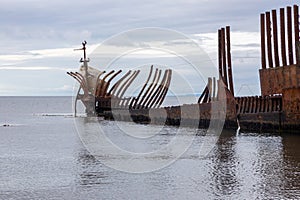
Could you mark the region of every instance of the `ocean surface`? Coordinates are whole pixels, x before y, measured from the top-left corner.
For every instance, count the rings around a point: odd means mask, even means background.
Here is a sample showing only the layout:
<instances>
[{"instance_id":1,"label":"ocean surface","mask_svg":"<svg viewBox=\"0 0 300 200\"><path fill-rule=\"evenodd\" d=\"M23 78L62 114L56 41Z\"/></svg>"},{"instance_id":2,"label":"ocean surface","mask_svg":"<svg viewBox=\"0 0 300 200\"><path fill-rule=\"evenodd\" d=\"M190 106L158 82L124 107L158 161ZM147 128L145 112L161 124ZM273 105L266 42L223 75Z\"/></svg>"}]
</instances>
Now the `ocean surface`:
<instances>
[{"instance_id":1,"label":"ocean surface","mask_svg":"<svg viewBox=\"0 0 300 200\"><path fill-rule=\"evenodd\" d=\"M117 170L113 167L107 167L108 161L115 159L122 169L122 163L130 163L130 158L112 158L110 155L99 157L92 155L82 140L82 136L78 132L78 123L87 120L82 116L75 118L72 114L72 97L0 97L0 199L6 200L11 199L161 199L300 199L300 135L280 134L237 133L233 131L223 131L211 152L205 158L197 156L201 141L206 137L202 134L193 135L193 131L189 129L180 129L187 134L180 135L184 139L194 136L193 142L189 149L172 163L153 172L137 173L131 173ZM152 125L140 125L128 122L121 122L117 125L127 130L145 130L146 135L142 140L141 144L135 145L135 140L130 140L123 135L119 136L114 122L97 119L88 120L89 128L98 123L108 131L112 141L128 151L146 152L152 149L159 149L171 141L178 131L176 127L164 127ZM167 158L158 156L149 158L153 163L163 163ZM147 160L140 159L140 166L149 167ZM205 132L204 129L197 132Z\"/></svg>"}]
</instances>

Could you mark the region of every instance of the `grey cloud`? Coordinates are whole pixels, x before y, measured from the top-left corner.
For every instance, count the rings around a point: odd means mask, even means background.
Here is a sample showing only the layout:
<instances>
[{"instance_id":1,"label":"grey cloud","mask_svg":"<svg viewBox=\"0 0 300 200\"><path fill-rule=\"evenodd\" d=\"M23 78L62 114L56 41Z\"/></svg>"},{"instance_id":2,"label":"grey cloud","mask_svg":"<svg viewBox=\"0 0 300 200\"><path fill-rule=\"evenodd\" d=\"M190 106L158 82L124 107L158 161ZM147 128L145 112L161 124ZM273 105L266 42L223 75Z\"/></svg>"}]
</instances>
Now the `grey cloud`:
<instances>
[{"instance_id":1,"label":"grey cloud","mask_svg":"<svg viewBox=\"0 0 300 200\"><path fill-rule=\"evenodd\" d=\"M247 44L235 44L231 46L240 47L258 47L259 49L260 45L259 43L251 43Z\"/></svg>"},{"instance_id":2,"label":"grey cloud","mask_svg":"<svg viewBox=\"0 0 300 200\"><path fill-rule=\"evenodd\" d=\"M259 14L265 11L296 3L293 1L271 1L249 0L242 1L238 0L216 1L218 0L189 0L185 1L175 0L147 1L133 0L128 1L94 0L85 1L79 0L68 1L56 0L47 1L43 0L11 0L1 2L0 12L1 26L0 35L1 39L0 50L0 54L15 54L32 50L40 49L59 48L80 45L82 40L88 40L90 44L100 43L107 38L126 30L144 27L159 27L177 30L186 34L210 33L215 32L222 26L230 25L233 31L244 31L259 32ZM33 65L47 64L51 66L62 66L66 67L78 65L77 60L74 61L69 59L58 58L56 59L26 61L26 65ZM257 71L253 67L244 65L238 63L242 68L237 69L238 74L252 78L256 76ZM43 75L43 80L49 83L48 87L58 79L50 75L46 76ZM240 73L248 67L250 67L252 74ZM124 40L120 45L138 45ZM233 57L243 55L243 53L238 51L233 51ZM252 43L245 46L255 48L260 45ZM32 77L27 74L22 74L19 78L24 81L26 76ZM247 56L253 55L260 56L258 52L245 55ZM236 48L244 48L244 45L235 45ZM9 81L11 80L7 78L0 81ZM201 40L206 40L209 38L198 38ZM244 59L245 63L250 61ZM57 76L63 79L64 76ZM65 85L65 82L60 85ZM259 63L252 63L258 65Z\"/></svg>"}]
</instances>

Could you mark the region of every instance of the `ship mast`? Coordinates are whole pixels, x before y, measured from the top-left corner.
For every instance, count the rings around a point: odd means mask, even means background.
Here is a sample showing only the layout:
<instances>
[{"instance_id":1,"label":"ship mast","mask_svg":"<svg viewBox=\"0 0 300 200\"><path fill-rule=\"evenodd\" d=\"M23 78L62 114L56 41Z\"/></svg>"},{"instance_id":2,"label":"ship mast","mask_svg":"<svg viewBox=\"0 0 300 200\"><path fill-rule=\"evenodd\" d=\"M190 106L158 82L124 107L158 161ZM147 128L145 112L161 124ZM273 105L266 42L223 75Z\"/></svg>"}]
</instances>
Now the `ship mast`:
<instances>
[{"instance_id":1,"label":"ship mast","mask_svg":"<svg viewBox=\"0 0 300 200\"><path fill-rule=\"evenodd\" d=\"M87 42L85 41L83 41L82 44L83 47L79 49L73 49L76 50L83 50L84 54L83 58L80 59L80 62L83 63L82 68L83 66L84 74L84 78L86 82L87 86L87 88L89 88L88 75L89 77L88 70L88 62L90 61L89 58L86 58L86 46Z\"/></svg>"}]
</instances>

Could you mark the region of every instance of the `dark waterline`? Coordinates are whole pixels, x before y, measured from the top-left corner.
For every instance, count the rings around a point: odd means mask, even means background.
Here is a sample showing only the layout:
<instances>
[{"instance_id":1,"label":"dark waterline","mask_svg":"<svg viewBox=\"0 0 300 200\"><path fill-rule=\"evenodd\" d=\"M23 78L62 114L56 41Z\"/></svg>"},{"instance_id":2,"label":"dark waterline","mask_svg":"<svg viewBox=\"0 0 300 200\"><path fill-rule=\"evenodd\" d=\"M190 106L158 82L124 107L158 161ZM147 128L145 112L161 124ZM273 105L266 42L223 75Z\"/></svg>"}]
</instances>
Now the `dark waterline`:
<instances>
[{"instance_id":1,"label":"dark waterline","mask_svg":"<svg viewBox=\"0 0 300 200\"><path fill-rule=\"evenodd\" d=\"M271 199L277 198L284 199L300 199L300 136L287 134L277 135L249 133L243 133L237 136L235 132L223 132L215 147L207 158L201 160L196 154L199 150L199 142L201 142L201 136L196 137L192 146L183 156L170 166L154 172L141 174L133 174L122 172L106 167L101 161L94 158L84 147L77 134L72 114L72 97L0 97L0 124L10 124L10 127L0 127L0 199L252 199L256 198ZM172 133L177 128L171 128L167 133L159 135L159 142L156 147L170 140ZM109 122L105 122L108 127L113 125ZM156 160L160 162L161 157Z\"/></svg>"}]
</instances>

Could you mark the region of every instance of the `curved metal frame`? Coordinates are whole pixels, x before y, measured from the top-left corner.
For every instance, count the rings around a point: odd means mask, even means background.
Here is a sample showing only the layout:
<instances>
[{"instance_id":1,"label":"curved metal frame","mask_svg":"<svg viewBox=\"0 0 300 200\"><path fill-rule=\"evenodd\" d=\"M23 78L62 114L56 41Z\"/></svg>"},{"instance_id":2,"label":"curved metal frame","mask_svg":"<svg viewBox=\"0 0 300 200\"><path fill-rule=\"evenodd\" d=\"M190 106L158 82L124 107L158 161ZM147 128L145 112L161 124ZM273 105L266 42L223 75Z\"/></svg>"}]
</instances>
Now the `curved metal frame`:
<instances>
[{"instance_id":1,"label":"curved metal frame","mask_svg":"<svg viewBox=\"0 0 300 200\"><path fill-rule=\"evenodd\" d=\"M136 106L142 94L147 86L153 71L153 65L151 65L149 74L145 83L143 87L139 93L137 97L138 98L133 98L132 102L130 103L130 107L132 108L136 108Z\"/></svg>"}]
</instances>

